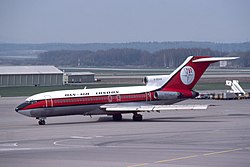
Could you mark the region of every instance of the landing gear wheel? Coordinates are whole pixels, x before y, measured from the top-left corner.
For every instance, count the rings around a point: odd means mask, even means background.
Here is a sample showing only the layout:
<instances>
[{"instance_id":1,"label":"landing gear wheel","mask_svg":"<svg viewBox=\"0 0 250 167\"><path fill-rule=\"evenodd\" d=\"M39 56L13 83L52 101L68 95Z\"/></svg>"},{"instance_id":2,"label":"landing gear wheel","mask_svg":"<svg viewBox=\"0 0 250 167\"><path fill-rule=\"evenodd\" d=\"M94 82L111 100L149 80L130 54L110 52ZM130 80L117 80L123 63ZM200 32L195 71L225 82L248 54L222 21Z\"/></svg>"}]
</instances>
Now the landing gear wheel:
<instances>
[{"instance_id":1,"label":"landing gear wheel","mask_svg":"<svg viewBox=\"0 0 250 167\"><path fill-rule=\"evenodd\" d=\"M141 114L134 114L133 117L133 121L142 121L143 117Z\"/></svg>"},{"instance_id":2,"label":"landing gear wheel","mask_svg":"<svg viewBox=\"0 0 250 167\"><path fill-rule=\"evenodd\" d=\"M116 121L121 121L122 119L122 114L114 114L113 116L113 120Z\"/></svg>"},{"instance_id":3,"label":"landing gear wheel","mask_svg":"<svg viewBox=\"0 0 250 167\"><path fill-rule=\"evenodd\" d=\"M40 125L45 125L46 124L45 120L39 120L38 123Z\"/></svg>"}]
</instances>

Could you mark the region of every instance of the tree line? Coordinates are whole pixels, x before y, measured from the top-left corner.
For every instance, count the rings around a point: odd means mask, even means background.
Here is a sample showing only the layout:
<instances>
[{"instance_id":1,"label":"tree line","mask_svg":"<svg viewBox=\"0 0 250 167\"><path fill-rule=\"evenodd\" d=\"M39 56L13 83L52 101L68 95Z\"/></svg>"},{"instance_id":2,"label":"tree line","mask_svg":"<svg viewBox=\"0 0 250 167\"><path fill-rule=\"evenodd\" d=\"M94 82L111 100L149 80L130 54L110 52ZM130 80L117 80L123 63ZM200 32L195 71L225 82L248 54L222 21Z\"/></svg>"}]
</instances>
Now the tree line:
<instances>
[{"instance_id":1,"label":"tree line","mask_svg":"<svg viewBox=\"0 0 250 167\"><path fill-rule=\"evenodd\" d=\"M166 49L154 52L153 53L146 51L135 49L126 48L124 49L114 49L94 51L90 51L82 50L84 51L74 50L67 50L53 51L49 51L39 54L37 61L36 59L36 64L42 64L42 65L46 64L58 66L65 66L80 67L93 66L98 67L103 66L107 67L108 66L113 67L126 66L146 68L155 68L170 67L170 68L179 66L188 56L193 55L225 56L229 53L224 52L216 51L209 49L192 48L188 49L181 48L177 49Z\"/></svg>"},{"instance_id":2,"label":"tree line","mask_svg":"<svg viewBox=\"0 0 250 167\"><path fill-rule=\"evenodd\" d=\"M56 50L88 50L93 51L104 50L108 50L113 48L116 49L123 48L121 49L129 48L143 50L148 51L152 53L153 52L159 51L163 49L172 49L172 48L176 49L181 48L209 48L213 50L216 50L224 52L244 52L250 50L250 42L234 43L222 43L206 42L188 41L162 42L158 42L154 41L156 42L140 42L118 43L82 43L77 44L65 43L54 43L32 44L26 44L4 43L0 43L0 55L2 51L6 52L7 51L12 51L31 50L29 51L36 50L42 51L47 50L47 51Z\"/></svg>"}]
</instances>

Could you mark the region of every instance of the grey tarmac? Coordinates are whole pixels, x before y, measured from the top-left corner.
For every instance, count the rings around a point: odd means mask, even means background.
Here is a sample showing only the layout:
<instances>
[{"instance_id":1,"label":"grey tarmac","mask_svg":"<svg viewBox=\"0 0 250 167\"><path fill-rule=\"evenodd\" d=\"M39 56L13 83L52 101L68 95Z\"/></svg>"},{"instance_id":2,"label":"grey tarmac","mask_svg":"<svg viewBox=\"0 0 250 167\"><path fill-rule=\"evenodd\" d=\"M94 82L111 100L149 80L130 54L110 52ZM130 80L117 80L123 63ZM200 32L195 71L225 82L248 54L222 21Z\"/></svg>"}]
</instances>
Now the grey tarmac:
<instances>
[{"instance_id":1,"label":"grey tarmac","mask_svg":"<svg viewBox=\"0 0 250 167\"><path fill-rule=\"evenodd\" d=\"M114 122L111 117L105 116L94 116L93 118L80 116L72 116L48 118L46 126L39 126L34 118L26 117L15 112L14 109L17 105L24 101L25 97L1 97L0 102L0 167L11 167L16 166L20 167L33 166L33 167L56 166L119 167L160 167L164 166L173 167L193 166L240 167L250 167L250 100L187 100L180 103L183 104L210 104L209 110L195 111L163 111L160 113L142 113L145 119L141 122L135 122L131 120L132 115L123 115L124 120L120 122Z\"/></svg>"}]
</instances>

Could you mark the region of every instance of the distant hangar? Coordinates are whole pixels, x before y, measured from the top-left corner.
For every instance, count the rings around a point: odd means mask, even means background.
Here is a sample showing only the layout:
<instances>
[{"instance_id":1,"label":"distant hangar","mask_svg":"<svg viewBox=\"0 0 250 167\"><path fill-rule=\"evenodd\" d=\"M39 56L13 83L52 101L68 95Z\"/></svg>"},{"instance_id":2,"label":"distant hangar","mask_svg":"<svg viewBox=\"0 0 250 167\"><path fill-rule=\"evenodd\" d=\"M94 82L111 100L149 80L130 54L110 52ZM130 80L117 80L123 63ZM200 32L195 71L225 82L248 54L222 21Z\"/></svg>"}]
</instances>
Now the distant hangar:
<instances>
[{"instance_id":1,"label":"distant hangar","mask_svg":"<svg viewBox=\"0 0 250 167\"><path fill-rule=\"evenodd\" d=\"M57 86L67 84L79 84L90 83L95 81L95 77L94 79L95 74L90 72L67 72L65 73L53 66L0 66L0 87L22 86Z\"/></svg>"},{"instance_id":2,"label":"distant hangar","mask_svg":"<svg viewBox=\"0 0 250 167\"><path fill-rule=\"evenodd\" d=\"M63 85L63 72L53 66L0 66L0 85L1 87L14 86L48 86Z\"/></svg>"},{"instance_id":3,"label":"distant hangar","mask_svg":"<svg viewBox=\"0 0 250 167\"><path fill-rule=\"evenodd\" d=\"M95 77L94 79L95 74L90 72L66 72L64 76L65 78L65 84L83 83L90 83L95 81Z\"/></svg>"}]
</instances>

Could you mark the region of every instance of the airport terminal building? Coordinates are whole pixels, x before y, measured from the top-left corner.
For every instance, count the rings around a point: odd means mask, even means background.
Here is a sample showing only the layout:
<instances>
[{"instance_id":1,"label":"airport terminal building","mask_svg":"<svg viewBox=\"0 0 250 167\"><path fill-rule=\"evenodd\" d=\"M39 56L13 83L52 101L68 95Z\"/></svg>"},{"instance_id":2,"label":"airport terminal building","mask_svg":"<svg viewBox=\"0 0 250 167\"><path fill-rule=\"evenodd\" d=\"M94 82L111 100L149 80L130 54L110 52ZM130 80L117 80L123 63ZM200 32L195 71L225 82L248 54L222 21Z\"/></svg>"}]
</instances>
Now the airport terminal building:
<instances>
[{"instance_id":1,"label":"airport terminal building","mask_svg":"<svg viewBox=\"0 0 250 167\"><path fill-rule=\"evenodd\" d=\"M15 86L50 86L63 85L63 72L53 66L0 66L0 87Z\"/></svg>"}]
</instances>

